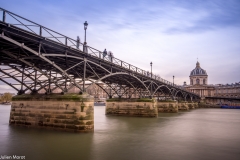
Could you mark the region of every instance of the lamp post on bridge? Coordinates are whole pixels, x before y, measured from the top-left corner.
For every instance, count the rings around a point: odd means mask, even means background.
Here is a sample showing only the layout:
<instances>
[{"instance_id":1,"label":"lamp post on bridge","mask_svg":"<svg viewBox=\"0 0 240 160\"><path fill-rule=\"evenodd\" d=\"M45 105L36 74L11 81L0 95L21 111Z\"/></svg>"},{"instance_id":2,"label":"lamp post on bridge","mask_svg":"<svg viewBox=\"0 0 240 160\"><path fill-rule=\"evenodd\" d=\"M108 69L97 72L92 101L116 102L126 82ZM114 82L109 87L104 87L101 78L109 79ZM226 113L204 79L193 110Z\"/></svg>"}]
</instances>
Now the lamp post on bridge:
<instances>
[{"instance_id":1,"label":"lamp post on bridge","mask_svg":"<svg viewBox=\"0 0 240 160\"><path fill-rule=\"evenodd\" d=\"M152 77L152 64L154 63L150 62L151 70L151 79Z\"/></svg>"},{"instance_id":2,"label":"lamp post on bridge","mask_svg":"<svg viewBox=\"0 0 240 160\"><path fill-rule=\"evenodd\" d=\"M84 24L85 35L83 48L83 52L87 53L87 49L86 44L87 44L86 39L86 32L88 24L86 20Z\"/></svg>"},{"instance_id":3,"label":"lamp post on bridge","mask_svg":"<svg viewBox=\"0 0 240 160\"><path fill-rule=\"evenodd\" d=\"M174 84L174 74L173 76L173 86Z\"/></svg>"},{"instance_id":4,"label":"lamp post on bridge","mask_svg":"<svg viewBox=\"0 0 240 160\"><path fill-rule=\"evenodd\" d=\"M154 63L150 62L151 70L151 79L152 77L152 64ZM150 97L152 100L152 82L151 85L151 92L150 95L151 93Z\"/></svg>"},{"instance_id":5,"label":"lamp post on bridge","mask_svg":"<svg viewBox=\"0 0 240 160\"><path fill-rule=\"evenodd\" d=\"M86 92L85 86L86 72L86 59L84 56L84 61L83 76L83 90L81 91ZM86 43L87 45L86 38L86 32L88 24L87 21L85 21L84 26L85 33L85 37L83 47L83 52L86 53L88 52L87 49Z\"/></svg>"},{"instance_id":6,"label":"lamp post on bridge","mask_svg":"<svg viewBox=\"0 0 240 160\"><path fill-rule=\"evenodd\" d=\"M173 87L174 85L174 78L175 76L173 74ZM173 95L173 100L175 100L175 97Z\"/></svg>"}]
</instances>

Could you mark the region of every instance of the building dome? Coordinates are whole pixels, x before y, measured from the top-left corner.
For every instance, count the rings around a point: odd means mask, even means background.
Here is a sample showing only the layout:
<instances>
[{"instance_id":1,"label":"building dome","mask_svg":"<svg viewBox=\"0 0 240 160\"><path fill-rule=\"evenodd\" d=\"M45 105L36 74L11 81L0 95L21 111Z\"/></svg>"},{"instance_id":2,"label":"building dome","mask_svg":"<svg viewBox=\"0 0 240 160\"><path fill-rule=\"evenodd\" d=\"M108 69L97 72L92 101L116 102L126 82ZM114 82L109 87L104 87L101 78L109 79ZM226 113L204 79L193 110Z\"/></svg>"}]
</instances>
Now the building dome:
<instances>
[{"instance_id":1,"label":"building dome","mask_svg":"<svg viewBox=\"0 0 240 160\"><path fill-rule=\"evenodd\" d=\"M207 75L207 74L206 70L205 70L200 67L200 63L198 61L196 64L196 68L191 71L190 76L203 75Z\"/></svg>"}]
</instances>

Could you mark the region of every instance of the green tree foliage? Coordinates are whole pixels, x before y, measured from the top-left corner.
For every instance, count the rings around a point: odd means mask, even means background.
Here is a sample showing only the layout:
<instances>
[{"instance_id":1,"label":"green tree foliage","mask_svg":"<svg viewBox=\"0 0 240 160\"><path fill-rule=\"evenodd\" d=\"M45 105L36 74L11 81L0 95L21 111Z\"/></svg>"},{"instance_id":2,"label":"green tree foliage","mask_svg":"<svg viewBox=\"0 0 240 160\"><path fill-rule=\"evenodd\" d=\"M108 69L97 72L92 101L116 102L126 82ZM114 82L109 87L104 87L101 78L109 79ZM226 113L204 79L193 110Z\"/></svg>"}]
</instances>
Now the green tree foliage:
<instances>
[{"instance_id":1,"label":"green tree foliage","mask_svg":"<svg viewBox=\"0 0 240 160\"><path fill-rule=\"evenodd\" d=\"M12 94L7 92L8 93L4 93L1 97L1 101L6 102L10 102L12 99Z\"/></svg>"}]
</instances>

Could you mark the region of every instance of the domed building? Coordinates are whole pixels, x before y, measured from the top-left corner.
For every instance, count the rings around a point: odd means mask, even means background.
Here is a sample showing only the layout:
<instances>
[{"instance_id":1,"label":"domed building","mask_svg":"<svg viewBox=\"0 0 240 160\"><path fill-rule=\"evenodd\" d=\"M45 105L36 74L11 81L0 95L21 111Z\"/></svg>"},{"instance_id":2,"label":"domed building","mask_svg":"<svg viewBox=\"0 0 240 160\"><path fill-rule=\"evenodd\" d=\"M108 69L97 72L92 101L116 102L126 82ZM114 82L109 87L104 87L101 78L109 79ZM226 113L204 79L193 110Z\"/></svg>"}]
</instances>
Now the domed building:
<instances>
[{"instance_id":1,"label":"domed building","mask_svg":"<svg viewBox=\"0 0 240 160\"><path fill-rule=\"evenodd\" d=\"M201 85L199 84L205 85L207 84L207 80L208 76L206 70L205 70L200 67L200 63L198 61L196 64L196 68L191 71L190 76L190 84L193 85L197 84Z\"/></svg>"},{"instance_id":2,"label":"domed building","mask_svg":"<svg viewBox=\"0 0 240 160\"><path fill-rule=\"evenodd\" d=\"M193 92L201 96L202 99L206 99L204 98L206 97L216 98L216 103L223 102L223 98L230 100L227 98L231 98L240 99L240 82L225 85L221 84L212 85L214 84L208 84L208 75L206 71L200 67L200 64L197 60L196 66L190 73L190 85L187 85L185 81L183 87L189 91Z\"/></svg>"},{"instance_id":3,"label":"domed building","mask_svg":"<svg viewBox=\"0 0 240 160\"><path fill-rule=\"evenodd\" d=\"M203 98L207 96L212 96L214 93L215 87L212 85L208 85L208 76L206 70L205 70L200 67L200 64L197 60L196 66L190 73L190 85L186 85L185 81L184 83L184 87L188 90L195 93L200 95Z\"/></svg>"}]
</instances>

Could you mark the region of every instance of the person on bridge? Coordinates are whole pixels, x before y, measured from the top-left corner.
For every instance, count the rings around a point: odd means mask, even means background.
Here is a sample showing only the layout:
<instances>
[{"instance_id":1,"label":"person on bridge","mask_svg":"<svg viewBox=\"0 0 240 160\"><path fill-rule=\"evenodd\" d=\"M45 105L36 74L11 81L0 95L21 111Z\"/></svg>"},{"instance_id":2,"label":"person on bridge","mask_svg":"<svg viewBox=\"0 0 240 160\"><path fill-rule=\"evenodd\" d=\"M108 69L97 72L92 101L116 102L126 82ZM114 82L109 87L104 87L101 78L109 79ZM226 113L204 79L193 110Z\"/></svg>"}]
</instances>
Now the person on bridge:
<instances>
[{"instance_id":1,"label":"person on bridge","mask_svg":"<svg viewBox=\"0 0 240 160\"><path fill-rule=\"evenodd\" d=\"M77 37L77 41L76 48L79 49L80 41L80 39L78 35Z\"/></svg>"},{"instance_id":2,"label":"person on bridge","mask_svg":"<svg viewBox=\"0 0 240 160\"><path fill-rule=\"evenodd\" d=\"M110 50L108 53L109 60L112 62L113 58L113 54Z\"/></svg>"},{"instance_id":3,"label":"person on bridge","mask_svg":"<svg viewBox=\"0 0 240 160\"><path fill-rule=\"evenodd\" d=\"M107 50L105 49L103 52L103 60L107 54Z\"/></svg>"}]
</instances>

